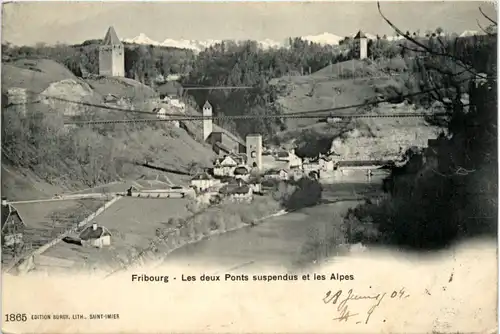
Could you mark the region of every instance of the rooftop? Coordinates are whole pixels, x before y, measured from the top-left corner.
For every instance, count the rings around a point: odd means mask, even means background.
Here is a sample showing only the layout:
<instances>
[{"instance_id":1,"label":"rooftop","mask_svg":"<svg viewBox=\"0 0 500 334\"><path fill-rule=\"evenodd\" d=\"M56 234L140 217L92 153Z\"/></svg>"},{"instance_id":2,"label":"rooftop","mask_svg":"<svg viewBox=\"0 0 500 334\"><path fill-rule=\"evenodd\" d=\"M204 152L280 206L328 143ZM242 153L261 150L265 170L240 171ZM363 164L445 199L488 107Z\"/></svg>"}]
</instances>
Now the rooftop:
<instances>
[{"instance_id":1,"label":"rooftop","mask_svg":"<svg viewBox=\"0 0 500 334\"><path fill-rule=\"evenodd\" d=\"M363 33L360 29L356 35L355 35L354 39L356 39L367 38L365 34L366 33Z\"/></svg>"},{"instance_id":2,"label":"rooftop","mask_svg":"<svg viewBox=\"0 0 500 334\"><path fill-rule=\"evenodd\" d=\"M111 235L109 231L105 227L101 226L98 226L95 230L92 225L83 230L80 234L80 239L85 240L97 239L103 236L110 235Z\"/></svg>"},{"instance_id":3,"label":"rooftop","mask_svg":"<svg viewBox=\"0 0 500 334\"><path fill-rule=\"evenodd\" d=\"M212 108L211 104L208 102L208 99L203 106L203 109L208 108Z\"/></svg>"},{"instance_id":4,"label":"rooftop","mask_svg":"<svg viewBox=\"0 0 500 334\"><path fill-rule=\"evenodd\" d=\"M236 167L233 173L235 174L233 175L245 175L249 173L249 171L247 167L243 166L240 166Z\"/></svg>"},{"instance_id":5,"label":"rooftop","mask_svg":"<svg viewBox=\"0 0 500 334\"><path fill-rule=\"evenodd\" d=\"M117 35L113 27L111 26L110 26L106 34L102 44L105 45L122 45L122 44Z\"/></svg>"},{"instance_id":6,"label":"rooftop","mask_svg":"<svg viewBox=\"0 0 500 334\"><path fill-rule=\"evenodd\" d=\"M213 178L207 173L205 172L201 173L200 173L196 175L191 179L193 180L209 180Z\"/></svg>"}]
</instances>

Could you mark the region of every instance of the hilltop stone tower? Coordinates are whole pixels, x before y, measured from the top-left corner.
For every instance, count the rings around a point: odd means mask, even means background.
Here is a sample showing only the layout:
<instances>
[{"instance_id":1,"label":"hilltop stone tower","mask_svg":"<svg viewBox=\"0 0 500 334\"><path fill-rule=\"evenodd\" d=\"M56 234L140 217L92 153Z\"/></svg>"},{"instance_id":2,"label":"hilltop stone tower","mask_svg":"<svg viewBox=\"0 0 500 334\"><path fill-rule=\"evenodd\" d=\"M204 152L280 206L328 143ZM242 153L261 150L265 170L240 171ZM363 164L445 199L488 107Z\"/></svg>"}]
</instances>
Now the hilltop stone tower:
<instances>
[{"instance_id":1,"label":"hilltop stone tower","mask_svg":"<svg viewBox=\"0 0 500 334\"><path fill-rule=\"evenodd\" d=\"M212 112L212 107L211 105L207 100L203 106L203 116L205 117L209 117L211 118L203 119L203 140L206 141L208 137L209 137L213 130Z\"/></svg>"},{"instance_id":2,"label":"hilltop stone tower","mask_svg":"<svg viewBox=\"0 0 500 334\"><path fill-rule=\"evenodd\" d=\"M246 137L247 164L252 168L257 168L258 170L262 170L262 136L259 134L251 134Z\"/></svg>"},{"instance_id":3,"label":"hilltop stone tower","mask_svg":"<svg viewBox=\"0 0 500 334\"><path fill-rule=\"evenodd\" d=\"M124 45L119 39L113 27L109 27L101 46L99 48L99 75L108 76L125 77L124 49Z\"/></svg>"},{"instance_id":4,"label":"hilltop stone tower","mask_svg":"<svg viewBox=\"0 0 500 334\"><path fill-rule=\"evenodd\" d=\"M368 40L365 34L364 34L360 29L354 38L357 42L358 40L359 48L359 59L363 59L367 58L368 52L368 48L367 43L368 45Z\"/></svg>"}]
</instances>

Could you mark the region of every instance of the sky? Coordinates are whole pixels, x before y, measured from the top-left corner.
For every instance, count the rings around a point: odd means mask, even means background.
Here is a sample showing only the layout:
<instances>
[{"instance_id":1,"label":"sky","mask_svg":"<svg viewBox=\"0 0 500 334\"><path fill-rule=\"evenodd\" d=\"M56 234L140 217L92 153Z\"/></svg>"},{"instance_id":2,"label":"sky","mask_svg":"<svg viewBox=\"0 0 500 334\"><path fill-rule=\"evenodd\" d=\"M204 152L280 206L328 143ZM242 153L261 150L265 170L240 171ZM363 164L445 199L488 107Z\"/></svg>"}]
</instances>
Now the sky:
<instances>
[{"instance_id":1,"label":"sky","mask_svg":"<svg viewBox=\"0 0 500 334\"><path fill-rule=\"evenodd\" d=\"M40 42L49 44L62 43L80 43L88 39L103 38L109 26L113 26L120 38L132 38L142 33L153 39L161 42L167 38L203 40L210 39L249 39L262 40L267 38L281 42L288 37L315 35L326 32L342 36L350 35L360 29L370 34L393 35L393 30L382 20L375 1L357 2L328 2L324 1L304 2L174 2L99 1L71 2L38 2L7 3L2 5L2 40L18 45L33 45ZM381 2L382 12L404 31L415 31L419 29L423 32L441 27L446 31L460 33L466 30L479 30L476 19L485 27L489 22L479 13L478 6L491 17L496 18L497 12L493 4L486 1L402 1Z\"/></svg>"}]
</instances>

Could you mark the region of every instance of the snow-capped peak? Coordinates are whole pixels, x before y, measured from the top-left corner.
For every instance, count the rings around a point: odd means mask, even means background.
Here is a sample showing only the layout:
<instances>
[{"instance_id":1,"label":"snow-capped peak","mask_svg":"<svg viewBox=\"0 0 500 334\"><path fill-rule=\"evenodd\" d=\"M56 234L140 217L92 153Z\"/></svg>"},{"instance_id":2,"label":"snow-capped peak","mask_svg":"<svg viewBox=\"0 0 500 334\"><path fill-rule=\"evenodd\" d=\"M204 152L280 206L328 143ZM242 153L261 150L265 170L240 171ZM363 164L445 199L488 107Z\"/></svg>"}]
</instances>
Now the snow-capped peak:
<instances>
[{"instance_id":1,"label":"snow-capped peak","mask_svg":"<svg viewBox=\"0 0 500 334\"><path fill-rule=\"evenodd\" d=\"M194 51L199 52L213 45L221 42L223 40L214 40L210 39L206 40L191 40L181 39L177 40L168 38L161 42L153 40L148 37L143 33L142 33L137 36L133 38L125 39L122 41L129 43L138 44L159 46L186 49L190 49ZM265 39L257 43L264 49L278 47L283 46L283 43L277 42L273 40L269 39Z\"/></svg>"},{"instance_id":2,"label":"snow-capped peak","mask_svg":"<svg viewBox=\"0 0 500 334\"><path fill-rule=\"evenodd\" d=\"M133 38L123 39L123 42L137 44L159 46L188 49L199 52L213 45L221 42L221 40L197 40L181 39L177 40L168 38L161 42L156 41L150 38L144 33L140 33L139 35ZM300 37L301 39L323 45L337 45L345 38L331 33L325 32L317 35L309 35ZM256 42L262 49L277 48L286 46L288 42L280 42L270 39L265 39ZM462 37L480 35L480 32L470 30L466 30L459 36ZM387 36L387 40L395 41L404 38L403 36ZM374 40L378 38L376 35L365 33L366 38ZM355 36L357 32L348 35L352 38ZM241 41L235 40L236 44Z\"/></svg>"},{"instance_id":3,"label":"snow-capped peak","mask_svg":"<svg viewBox=\"0 0 500 334\"><path fill-rule=\"evenodd\" d=\"M146 35L144 33L140 33L139 35L133 38L129 39L124 39L123 41L128 43L139 44L148 45L152 45L156 46L160 45L160 43L156 41L151 39Z\"/></svg>"},{"instance_id":4,"label":"snow-capped peak","mask_svg":"<svg viewBox=\"0 0 500 334\"><path fill-rule=\"evenodd\" d=\"M466 37L470 36L479 35L479 32L477 31L470 30L466 30L460 34L459 37Z\"/></svg>"},{"instance_id":5,"label":"snow-capped peak","mask_svg":"<svg viewBox=\"0 0 500 334\"><path fill-rule=\"evenodd\" d=\"M314 35L302 36L301 39L311 42L324 45L338 45L340 41L344 39L343 37L326 32L323 33L318 35Z\"/></svg>"}]
</instances>

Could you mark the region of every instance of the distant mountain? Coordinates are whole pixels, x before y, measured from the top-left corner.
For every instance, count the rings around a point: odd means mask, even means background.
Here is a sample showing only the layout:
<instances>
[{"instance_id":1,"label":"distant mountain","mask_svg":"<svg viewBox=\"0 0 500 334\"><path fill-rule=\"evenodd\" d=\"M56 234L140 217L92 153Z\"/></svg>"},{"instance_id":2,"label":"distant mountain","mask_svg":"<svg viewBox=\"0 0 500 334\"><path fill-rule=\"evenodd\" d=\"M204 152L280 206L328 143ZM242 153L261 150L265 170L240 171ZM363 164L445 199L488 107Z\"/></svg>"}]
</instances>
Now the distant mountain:
<instances>
[{"instance_id":1,"label":"distant mountain","mask_svg":"<svg viewBox=\"0 0 500 334\"><path fill-rule=\"evenodd\" d=\"M151 39L143 33L140 33L139 35L133 38L129 39L124 39L123 42L135 44L150 45L156 46L160 46L162 44L152 39Z\"/></svg>"},{"instance_id":2,"label":"distant mountain","mask_svg":"<svg viewBox=\"0 0 500 334\"><path fill-rule=\"evenodd\" d=\"M122 41L129 43L147 45L170 47L184 49L188 49L199 52L217 43L221 43L221 40L188 40L182 39L178 40L166 38L162 43L154 40L143 33L140 33L139 35L133 38L125 39ZM300 38L304 40L323 45L338 45L345 37L325 32L324 33L316 35L301 36ZM265 39L257 42L261 48L266 49L284 47L288 44L285 42L280 42L270 39ZM469 30L467 30L458 36L463 37L483 34L481 32ZM387 40L394 41L405 38L402 36L387 36ZM376 35L365 33L366 37L373 40L377 39ZM353 38L357 32L348 35ZM234 42L242 42L242 40L237 40Z\"/></svg>"},{"instance_id":3,"label":"distant mountain","mask_svg":"<svg viewBox=\"0 0 500 334\"><path fill-rule=\"evenodd\" d=\"M469 30L467 30L463 32L458 36L461 37L465 37L477 35L479 35L481 34L477 31Z\"/></svg>"},{"instance_id":4,"label":"distant mountain","mask_svg":"<svg viewBox=\"0 0 500 334\"><path fill-rule=\"evenodd\" d=\"M162 42L160 42L153 40L143 33L142 33L137 36L133 38L125 39L124 38L123 42L135 44L150 45L157 46L170 47L184 49L189 49L194 51L199 52L213 45L221 42L222 40L187 40L182 39L178 40L170 39L166 39ZM270 39L266 39L258 42L261 47L265 49L268 48L273 48L283 46L283 44Z\"/></svg>"},{"instance_id":5,"label":"distant mountain","mask_svg":"<svg viewBox=\"0 0 500 334\"><path fill-rule=\"evenodd\" d=\"M309 41L315 43L323 45L338 45L340 41L344 39L344 37L343 37L326 32L321 34L317 35L302 36L301 39Z\"/></svg>"}]
</instances>

